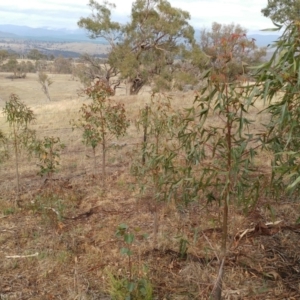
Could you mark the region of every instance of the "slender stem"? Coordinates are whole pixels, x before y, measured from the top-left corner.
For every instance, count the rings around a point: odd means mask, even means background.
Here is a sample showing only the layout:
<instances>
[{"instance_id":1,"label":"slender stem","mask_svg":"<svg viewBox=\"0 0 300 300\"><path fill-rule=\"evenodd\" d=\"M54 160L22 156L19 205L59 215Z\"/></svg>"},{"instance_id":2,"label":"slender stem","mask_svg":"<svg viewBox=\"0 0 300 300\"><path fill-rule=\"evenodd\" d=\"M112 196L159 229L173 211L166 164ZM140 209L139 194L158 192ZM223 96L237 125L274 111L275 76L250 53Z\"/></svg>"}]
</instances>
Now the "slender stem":
<instances>
[{"instance_id":1,"label":"slender stem","mask_svg":"<svg viewBox=\"0 0 300 300\"><path fill-rule=\"evenodd\" d=\"M19 169L19 151L18 146L17 135L15 125L14 123L13 126L14 141L15 159L16 174L17 192L17 197L15 205L17 206L19 205L20 197L20 186Z\"/></svg>"},{"instance_id":2,"label":"slender stem","mask_svg":"<svg viewBox=\"0 0 300 300\"><path fill-rule=\"evenodd\" d=\"M145 110L144 129L143 146L142 163L144 165L146 161L145 153L147 145L147 137L148 121L148 112L149 108L147 104Z\"/></svg>"},{"instance_id":3,"label":"slender stem","mask_svg":"<svg viewBox=\"0 0 300 300\"><path fill-rule=\"evenodd\" d=\"M105 187L106 173L106 144L105 135L103 135L102 146L102 171L103 183L103 187Z\"/></svg>"},{"instance_id":4,"label":"slender stem","mask_svg":"<svg viewBox=\"0 0 300 300\"><path fill-rule=\"evenodd\" d=\"M129 276L131 282L132 280L132 266L131 255L128 255L129 269ZM131 250L130 247L129 250Z\"/></svg>"},{"instance_id":5,"label":"slender stem","mask_svg":"<svg viewBox=\"0 0 300 300\"><path fill-rule=\"evenodd\" d=\"M231 164L232 156L231 158L232 142L231 132L232 128L232 121L230 115L230 108L228 102L228 87L226 83L225 87L226 105L226 112L227 116L226 127L227 131L226 135L227 143L227 164L228 180L225 194L224 199L223 225L222 247L222 252L223 258L226 254L227 246L228 224L228 210L230 194L231 184Z\"/></svg>"},{"instance_id":6,"label":"slender stem","mask_svg":"<svg viewBox=\"0 0 300 300\"><path fill-rule=\"evenodd\" d=\"M157 200L155 198L154 211L154 229L153 227L154 233L153 248L155 248L157 244L157 237L159 224L158 223L158 214L157 210L158 210L157 204ZM157 194L159 189L158 186L158 167L156 167L154 175L156 177L154 178L155 184L155 194ZM158 156L159 150L159 133L157 133L155 137L156 141L156 157Z\"/></svg>"},{"instance_id":7,"label":"slender stem","mask_svg":"<svg viewBox=\"0 0 300 300\"><path fill-rule=\"evenodd\" d=\"M157 203L155 203L154 212L154 235L153 244L153 248L156 248L157 242L158 226L158 218L157 207Z\"/></svg>"},{"instance_id":8,"label":"slender stem","mask_svg":"<svg viewBox=\"0 0 300 300\"><path fill-rule=\"evenodd\" d=\"M93 149L93 153L94 165L94 175L96 175L96 148L95 147L91 148Z\"/></svg>"}]
</instances>

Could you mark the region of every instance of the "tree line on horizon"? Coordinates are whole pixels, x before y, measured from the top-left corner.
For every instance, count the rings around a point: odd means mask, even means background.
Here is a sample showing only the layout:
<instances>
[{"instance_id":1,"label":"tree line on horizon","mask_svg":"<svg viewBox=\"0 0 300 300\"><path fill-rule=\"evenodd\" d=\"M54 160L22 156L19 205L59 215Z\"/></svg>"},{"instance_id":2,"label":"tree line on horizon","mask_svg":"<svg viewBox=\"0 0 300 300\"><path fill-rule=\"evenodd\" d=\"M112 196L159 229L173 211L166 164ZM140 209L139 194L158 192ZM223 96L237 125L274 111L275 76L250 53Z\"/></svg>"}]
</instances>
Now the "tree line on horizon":
<instances>
[{"instance_id":1,"label":"tree line on horizon","mask_svg":"<svg viewBox=\"0 0 300 300\"><path fill-rule=\"evenodd\" d=\"M115 91L122 81L128 84L130 95L137 94L146 85L150 85L153 91L183 90L188 86L192 88L198 88L205 71L213 66L216 66L218 59L230 48L230 53L234 59L230 61L231 76L238 80L248 80L251 76L251 67L258 65L266 59L266 48L258 48L254 39L247 39L247 30L238 24L221 24L213 22L211 28L201 29L199 39L195 38L194 28L189 24L190 14L186 11L173 7L167 0L140 0L133 3L129 22L125 24L113 21L111 17L115 4L105 1L101 4L94 0L90 0L89 5L92 11L91 16L79 18L78 27L86 29L92 39L103 38L110 46L107 56L100 58L85 54L75 60L65 58L61 56L47 55L37 49L32 49L25 54L28 61L18 62L17 55L4 50L0 50L0 72L13 72L15 77L25 77L27 73L34 73L40 71L63 74L72 74L80 79L83 84L87 85L95 78L101 78ZM269 2L267 7L261 10L264 16L269 17L275 22L285 22L283 10L292 18L298 5L295 1L295 10L291 9L289 2L276 0ZM239 49L235 43L235 36L243 40L243 48ZM218 42L226 39L226 45ZM229 42L228 37L233 37ZM46 61L52 61L51 65ZM80 65L75 67L75 63Z\"/></svg>"}]
</instances>

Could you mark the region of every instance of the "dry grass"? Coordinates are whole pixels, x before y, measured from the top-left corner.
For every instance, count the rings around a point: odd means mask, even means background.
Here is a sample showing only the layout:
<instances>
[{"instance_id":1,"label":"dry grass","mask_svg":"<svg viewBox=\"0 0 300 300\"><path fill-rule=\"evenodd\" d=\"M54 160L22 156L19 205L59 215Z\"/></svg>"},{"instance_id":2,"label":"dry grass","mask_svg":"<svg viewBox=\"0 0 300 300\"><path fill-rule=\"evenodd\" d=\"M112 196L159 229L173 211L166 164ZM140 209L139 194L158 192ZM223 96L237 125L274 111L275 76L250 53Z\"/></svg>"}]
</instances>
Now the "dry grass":
<instances>
[{"instance_id":1,"label":"dry grass","mask_svg":"<svg viewBox=\"0 0 300 300\"><path fill-rule=\"evenodd\" d=\"M42 135L57 135L68 146L62 155L62 168L55 182L50 182L36 176L37 169L34 162L28 163L25 158L21 168L22 196L22 208L14 208L14 177L13 162L9 161L1 165L0 174L1 183L0 208L0 299L109 299L107 271L122 275L128 274L128 265L126 256L120 254L120 248L125 245L114 235L119 223L126 223L136 236L132 258L135 270L141 274L142 265L147 265L149 279L153 285L156 299L186 300L191 299L208 299L217 275L221 232L219 208L214 204L204 209L200 200L180 212L172 204L160 205L159 214L159 231L157 247L153 250L153 215L151 208L152 197L140 197L135 187L135 180L129 173L132 150L140 138L132 124L128 134L118 143L127 145L118 151L109 153L107 188L105 192L101 187L101 178L99 174L93 175L91 163L88 156L91 152L82 145L80 133L70 129L69 120L76 117L83 100L76 95L81 85L66 75L52 75L54 83L50 90L54 102L48 103L37 82L35 74L30 75L24 80L5 80L5 74L0 74L1 107L13 91L39 115L35 127ZM298 242L299 229L294 224L299 215L299 204L285 200L274 204L271 199L261 198L255 209L245 215L240 208L232 208L230 212L229 236L231 244L225 269L223 299L299 299L300 268ZM131 120L135 120L139 110L151 99L147 91L138 96L127 97L123 88L115 98L124 103ZM175 107L189 106L193 100L193 93L174 95L172 100ZM270 153L261 153L256 162L264 172L269 172ZM189 241L187 256L182 259L178 258L180 237ZM274 220L284 220L275 232L268 231L259 225ZM235 239L237 232L257 226L256 230L239 241ZM256 118L256 129L261 131L263 115ZM25 256L20 258L6 258L12 255ZM253 109L253 118L257 117L257 109ZM39 255L32 257L25 257L35 253ZM145 240L142 234L149 234ZM5 121L0 119L2 127ZM271 212L268 205L273 207Z\"/></svg>"}]
</instances>

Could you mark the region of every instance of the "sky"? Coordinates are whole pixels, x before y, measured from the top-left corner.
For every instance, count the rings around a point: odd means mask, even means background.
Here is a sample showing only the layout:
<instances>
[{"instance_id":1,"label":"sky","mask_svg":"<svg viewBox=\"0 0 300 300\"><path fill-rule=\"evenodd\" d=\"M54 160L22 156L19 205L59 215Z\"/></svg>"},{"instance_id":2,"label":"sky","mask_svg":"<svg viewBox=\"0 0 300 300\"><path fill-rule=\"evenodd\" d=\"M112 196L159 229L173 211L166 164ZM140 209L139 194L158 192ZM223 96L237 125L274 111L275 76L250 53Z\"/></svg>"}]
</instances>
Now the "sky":
<instances>
[{"instance_id":1,"label":"sky","mask_svg":"<svg viewBox=\"0 0 300 300\"><path fill-rule=\"evenodd\" d=\"M88 5L89 0L0 0L0 24L26 25L32 27L42 27L57 28L78 29L77 22L80 17L86 17L90 15L91 11ZM263 17L260 11L267 5L268 0L169 0L172 6L188 11L191 16L190 24L196 29L210 28L213 21L223 24L228 24L233 22L242 26L248 29L249 33L257 33L259 30L272 27L272 22L267 18ZM131 6L134 1L130 0L109 0L117 5L113 13L113 20L125 23L130 16ZM102 3L102 1L97 2Z\"/></svg>"}]
</instances>

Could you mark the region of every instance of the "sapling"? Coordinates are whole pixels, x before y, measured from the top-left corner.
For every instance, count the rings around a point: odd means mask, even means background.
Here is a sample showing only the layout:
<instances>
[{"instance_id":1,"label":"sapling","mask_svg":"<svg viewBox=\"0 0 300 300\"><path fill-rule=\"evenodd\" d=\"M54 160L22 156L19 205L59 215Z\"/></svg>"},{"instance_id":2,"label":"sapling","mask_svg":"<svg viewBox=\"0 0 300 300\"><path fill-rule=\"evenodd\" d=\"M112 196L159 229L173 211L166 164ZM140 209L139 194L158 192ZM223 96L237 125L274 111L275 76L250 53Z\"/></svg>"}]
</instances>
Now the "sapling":
<instances>
[{"instance_id":1,"label":"sapling","mask_svg":"<svg viewBox=\"0 0 300 300\"><path fill-rule=\"evenodd\" d=\"M196 97L193 106L176 115L168 108L167 104L162 105L150 106L147 116L148 133L147 144L143 146L145 153L145 164L141 164L133 168L138 176L148 175L151 179L151 187L159 200L173 199L177 202L183 201L185 205L194 200L205 202L216 201L221 208L220 213L223 218L221 222L222 230L220 275L211 298L216 299L221 298L223 269L227 253L228 243L229 205L242 205L248 209L253 205L258 198L260 189L260 175L255 167L253 159L256 153L252 145L257 141L250 130L251 121L247 115L249 107L254 105L253 93L249 95L249 89L240 79L244 78L244 74L239 78L232 76L231 63L236 48L243 49L247 44L244 35L235 34L222 39L216 44L218 56L211 61L211 67L204 75L205 86ZM181 243L181 251L185 252L187 244ZM141 119L140 124L144 125L144 119ZM241 68L245 67L241 61ZM211 123L211 118L215 119ZM143 181L144 185L148 181ZM156 237L154 233L154 241Z\"/></svg>"},{"instance_id":2,"label":"sapling","mask_svg":"<svg viewBox=\"0 0 300 300\"><path fill-rule=\"evenodd\" d=\"M115 103L109 98L114 92L104 83L101 81L97 81L84 90L84 94L93 101L89 104L83 104L80 110L81 117L76 121L71 121L75 129L76 128L80 128L83 132L82 138L86 146L91 146L93 151L94 163L94 171L96 174L96 149L99 144L102 148L102 180L103 186L105 186L106 172L106 153L109 147L109 143L113 138L117 138L124 136L129 125L129 122L126 116L124 105L120 103Z\"/></svg>"},{"instance_id":3,"label":"sapling","mask_svg":"<svg viewBox=\"0 0 300 300\"><path fill-rule=\"evenodd\" d=\"M256 153L252 142L257 142L250 130L251 121L247 115L249 108L254 105L254 98L248 93L248 89L242 80L245 72L241 72L241 79L232 75L232 62L236 49L244 50L248 43L244 35L233 34L223 39L213 46L217 49L218 56L211 63L211 67L206 73L207 86L202 89L195 99L195 105L193 109L189 110L187 116L183 120L183 129L179 134L181 149L189 154L186 158L201 165L198 188L206 197L208 201L216 200L222 208L222 224L221 261L218 279L211 295L211 299L221 299L224 261L225 263L228 245L229 206L243 204L247 207L255 202L259 194L259 176L254 164L253 159ZM215 119L213 123L208 121L208 114L212 114ZM194 128L188 124L194 124L194 120L198 121ZM245 66L240 61L242 70Z\"/></svg>"},{"instance_id":4,"label":"sapling","mask_svg":"<svg viewBox=\"0 0 300 300\"><path fill-rule=\"evenodd\" d=\"M37 156L39 160L39 164L40 170L38 173L41 177L45 175L49 178L51 178L56 171L57 173L60 162L59 160L60 158L60 154L61 150L65 148L65 144L61 143L59 138L57 137L49 137L45 136L42 140L36 140L34 143L33 149Z\"/></svg>"},{"instance_id":5,"label":"sapling","mask_svg":"<svg viewBox=\"0 0 300 300\"><path fill-rule=\"evenodd\" d=\"M28 125L36 119L33 111L29 108L20 100L19 96L15 94L11 94L8 101L7 101L3 110L6 120L9 124L11 130L10 135L12 139L13 143L14 152L15 158L15 166L16 178L17 192L16 205L19 205L20 197L20 186L19 163L19 158L22 148L29 150L31 144L35 137L35 132L29 129Z\"/></svg>"},{"instance_id":6,"label":"sapling","mask_svg":"<svg viewBox=\"0 0 300 300\"><path fill-rule=\"evenodd\" d=\"M171 103L170 98L154 94L152 96L151 103L141 110L136 122L137 129L142 128L143 132L142 155L142 159L133 161L132 168L131 167L133 173L138 179L140 183L140 188L141 192L147 192L147 190L152 193L154 199L149 203L154 216L153 244L156 248L159 222L158 217L158 201L162 201L166 200L168 184L172 175L172 159L176 156L176 152L169 151L169 146L167 141L171 139L176 129L175 123L176 119L174 113Z\"/></svg>"},{"instance_id":7,"label":"sapling","mask_svg":"<svg viewBox=\"0 0 300 300\"><path fill-rule=\"evenodd\" d=\"M39 72L38 73L38 81L41 86L42 90L46 96L49 102L51 99L49 91L49 87L53 84L53 80L45 73L41 71Z\"/></svg>"},{"instance_id":8,"label":"sapling","mask_svg":"<svg viewBox=\"0 0 300 300\"><path fill-rule=\"evenodd\" d=\"M128 260L128 270L120 276L116 277L112 274L108 272L109 280L109 292L113 299L118 300L128 299L137 300L141 299L146 300L153 300L153 289L151 284L147 276L145 266L142 271L140 268L142 266L138 266L138 270L137 270L132 257L134 253L133 252L133 245L135 241L135 235L131 231L127 224L120 224L117 229L116 235L122 242L123 246L121 249L121 254L127 256Z\"/></svg>"}]
</instances>

